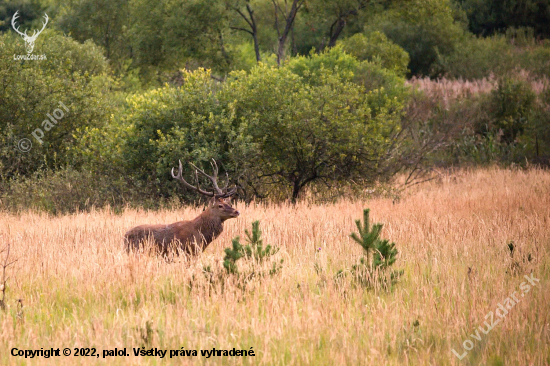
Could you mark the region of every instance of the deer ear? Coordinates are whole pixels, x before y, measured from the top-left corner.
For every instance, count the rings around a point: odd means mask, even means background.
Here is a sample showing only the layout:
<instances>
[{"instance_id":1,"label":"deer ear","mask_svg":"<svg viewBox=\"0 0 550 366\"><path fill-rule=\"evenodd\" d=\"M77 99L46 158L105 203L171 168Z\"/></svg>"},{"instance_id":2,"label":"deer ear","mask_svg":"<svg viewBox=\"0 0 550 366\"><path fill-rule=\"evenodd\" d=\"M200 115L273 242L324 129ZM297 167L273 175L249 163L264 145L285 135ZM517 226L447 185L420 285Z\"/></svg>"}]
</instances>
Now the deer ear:
<instances>
[{"instance_id":1,"label":"deer ear","mask_svg":"<svg viewBox=\"0 0 550 366\"><path fill-rule=\"evenodd\" d=\"M217 201L216 197L212 197L209 203L210 206L215 206L217 202Z\"/></svg>"},{"instance_id":2,"label":"deer ear","mask_svg":"<svg viewBox=\"0 0 550 366\"><path fill-rule=\"evenodd\" d=\"M232 197L227 197L224 201L225 203L230 204L231 202Z\"/></svg>"}]
</instances>

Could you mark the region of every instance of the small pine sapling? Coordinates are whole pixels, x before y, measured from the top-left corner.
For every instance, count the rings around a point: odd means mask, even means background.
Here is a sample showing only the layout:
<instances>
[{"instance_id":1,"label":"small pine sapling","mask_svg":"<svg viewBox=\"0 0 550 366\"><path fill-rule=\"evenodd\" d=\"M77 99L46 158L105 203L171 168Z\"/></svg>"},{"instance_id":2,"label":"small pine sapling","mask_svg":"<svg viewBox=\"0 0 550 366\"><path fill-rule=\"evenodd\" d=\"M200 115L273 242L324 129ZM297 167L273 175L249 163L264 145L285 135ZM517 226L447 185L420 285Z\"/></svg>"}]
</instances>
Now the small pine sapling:
<instances>
[{"instance_id":1,"label":"small pine sapling","mask_svg":"<svg viewBox=\"0 0 550 366\"><path fill-rule=\"evenodd\" d=\"M261 231L259 228L259 221L254 221L252 224L252 234L245 228L245 234L247 235L247 239L248 244L244 249L245 254L247 258L253 258L257 261L261 263L266 259L271 256L275 254L279 251L279 248L273 247L271 245L267 245L264 250L263 245L263 241L261 238Z\"/></svg>"},{"instance_id":2,"label":"small pine sapling","mask_svg":"<svg viewBox=\"0 0 550 366\"><path fill-rule=\"evenodd\" d=\"M360 258L359 264L352 266L351 272L358 281L363 285L371 285L376 273L379 280L384 281L386 273L383 273L387 270L395 263L398 251L395 247L395 243L391 243L387 240L380 240L380 233L384 224L374 224L370 229L369 209L365 209L363 213L363 223L359 220L355 221L360 234L352 233L350 236L364 249L366 258L364 257ZM399 276L404 272L402 271L390 271L390 283L395 282ZM342 275L342 270L337 275ZM372 256L369 254L373 252Z\"/></svg>"},{"instance_id":3,"label":"small pine sapling","mask_svg":"<svg viewBox=\"0 0 550 366\"><path fill-rule=\"evenodd\" d=\"M370 209L365 209L363 213L363 218L364 224L362 225L360 220L355 220L355 222L359 232L359 236L355 233L351 233L351 238L355 240L365 251L366 257L368 262L370 258L370 251L375 249L376 244L379 239L379 237L383 224L377 224L373 225L372 230L369 230L369 215Z\"/></svg>"},{"instance_id":4,"label":"small pine sapling","mask_svg":"<svg viewBox=\"0 0 550 366\"><path fill-rule=\"evenodd\" d=\"M261 264L268 258L279 252L279 248L268 245L264 248L261 236L261 231L259 227L259 221L254 221L252 224L252 233L245 229L247 245L243 246L240 242L240 237L237 237L232 240L232 248L226 248L223 266L230 274L238 274L238 268L236 262L243 257L246 259L252 259L256 262ZM282 267L283 259L279 262L274 261L272 267L269 271L269 275L275 275Z\"/></svg>"},{"instance_id":5,"label":"small pine sapling","mask_svg":"<svg viewBox=\"0 0 550 366\"><path fill-rule=\"evenodd\" d=\"M238 236L232 240L232 248L224 248L225 255L223 265L226 270L231 274L235 274L239 272L236 264L237 260L241 259L244 255L243 246L239 243L240 238Z\"/></svg>"},{"instance_id":6,"label":"small pine sapling","mask_svg":"<svg viewBox=\"0 0 550 366\"><path fill-rule=\"evenodd\" d=\"M383 240L378 242L374 252L373 263L374 267L376 268L380 267L385 268L389 267L395 263L397 254L398 252L395 248L395 244L391 243L387 240Z\"/></svg>"}]
</instances>

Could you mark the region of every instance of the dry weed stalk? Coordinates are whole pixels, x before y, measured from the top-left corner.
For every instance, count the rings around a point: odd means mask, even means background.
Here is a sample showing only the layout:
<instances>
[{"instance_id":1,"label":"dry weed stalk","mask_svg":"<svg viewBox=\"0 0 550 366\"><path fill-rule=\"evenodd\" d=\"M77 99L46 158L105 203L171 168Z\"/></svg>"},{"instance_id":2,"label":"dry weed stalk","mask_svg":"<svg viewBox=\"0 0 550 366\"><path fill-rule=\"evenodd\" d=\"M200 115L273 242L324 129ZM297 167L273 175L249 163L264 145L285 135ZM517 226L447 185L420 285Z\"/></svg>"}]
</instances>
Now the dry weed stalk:
<instances>
[{"instance_id":1,"label":"dry weed stalk","mask_svg":"<svg viewBox=\"0 0 550 366\"><path fill-rule=\"evenodd\" d=\"M5 310L6 308L6 288L7 282L9 278L6 273L7 268L13 264L17 261L17 259L10 261L10 252L11 244L9 241L6 247L0 251L0 255L5 253L4 260L1 265L2 269L2 279L0 283L0 289L2 294L2 298L0 300L0 309Z\"/></svg>"}]
</instances>

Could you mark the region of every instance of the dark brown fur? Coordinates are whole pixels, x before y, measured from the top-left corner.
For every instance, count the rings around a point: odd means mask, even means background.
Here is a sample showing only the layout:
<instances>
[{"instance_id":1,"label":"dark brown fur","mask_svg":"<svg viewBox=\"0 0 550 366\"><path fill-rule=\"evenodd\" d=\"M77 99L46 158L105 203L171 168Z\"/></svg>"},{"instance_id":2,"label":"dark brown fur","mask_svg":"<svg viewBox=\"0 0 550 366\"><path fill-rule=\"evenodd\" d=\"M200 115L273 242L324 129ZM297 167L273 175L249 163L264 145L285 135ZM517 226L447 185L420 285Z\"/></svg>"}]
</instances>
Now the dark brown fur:
<instances>
[{"instance_id":1,"label":"dark brown fur","mask_svg":"<svg viewBox=\"0 0 550 366\"><path fill-rule=\"evenodd\" d=\"M165 254L174 248L176 253L180 250L189 254L197 254L205 250L208 245L222 233L224 221L239 216L239 212L232 207L230 203L230 199L213 198L210 203L208 208L193 220L176 222L168 225L141 225L133 228L125 234L125 239L126 247L128 251L132 249L137 250L144 241L150 238L157 250Z\"/></svg>"}]
</instances>

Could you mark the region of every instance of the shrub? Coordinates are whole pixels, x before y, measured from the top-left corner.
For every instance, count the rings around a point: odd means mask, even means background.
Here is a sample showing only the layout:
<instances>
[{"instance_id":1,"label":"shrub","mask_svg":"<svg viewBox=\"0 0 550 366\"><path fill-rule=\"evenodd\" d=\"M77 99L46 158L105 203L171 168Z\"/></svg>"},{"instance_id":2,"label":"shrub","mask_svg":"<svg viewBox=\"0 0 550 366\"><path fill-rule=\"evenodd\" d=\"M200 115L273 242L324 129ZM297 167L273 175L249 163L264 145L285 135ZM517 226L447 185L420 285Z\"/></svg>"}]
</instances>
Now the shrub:
<instances>
[{"instance_id":1,"label":"shrub","mask_svg":"<svg viewBox=\"0 0 550 366\"><path fill-rule=\"evenodd\" d=\"M164 87L129 97L126 111L107 128L86 130L79 151L90 170L108 172L110 167L123 167L125 174L147 194L167 199L181 189L170 177L169 172L179 159L199 163L215 158L232 177L239 179L240 195L245 198L270 196L275 199L291 197L295 201L303 189L318 181L343 183L349 179L373 181L388 178L378 170L392 145L391 139L398 132L400 115L407 91L403 79L391 71L371 62L360 61L336 48L321 54L298 58L279 68L261 64L254 67L250 72L242 71L232 73L227 81L219 83L212 79L209 71L201 69L183 74L184 81L181 87ZM186 165L184 175L192 173Z\"/></svg>"},{"instance_id":2,"label":"shrub","mask_svg":"<svg viewBox=\"0 0 550 366\"><path fill-rule=\"evenodd\" d=\"M221 86L210 77L211 72L201 69L194 72L184 72L184 82L181 88L168 86L128 97L125 111L106 129L88 129L79 148L91 170L107 171L113 167L120 167L124 170L120 173L130 177L145 195L167 198L181 191L181 187L170 177L170 171L180 158L182 162L191 161L196 164L207 163L214 157L233 177L231 161L228 156L233 142L237 137L237 122L229 109L225 110L226 105L220 104L217 94ZM184 164L183 174L189 175L193 172L188 164ZM194 197L188 194L187 198Z\"/></svg>"},{"instance_id":3,"label":"shrub","mask_svg":"<svg viewBox=\"0 0 550 366\"><path fill-rule=\"evenodd\" d=\"M366 35L358 33L340 42L345 52L348 53L361 61L370 61L378 64L384 68L392 71L400 76L404 76L408 73L409 55L402 48L391 41L381 32L376 31Z\"/></svg>"},{"instance_id":4,"label":"shrub","mask_svg":"<svg viewBox=\"0 0 550 366\"><path fill-rule=\"evenodd\" d=\"M434 69L437 73L446 75L450 77L471 80L493 77L508 77L519 70L527 70L532 76L547 77L550 73L550 47L547 42L537 43L533 37L519 32L512 35L496 35L485 38L478 38L473 36L465 37L456 46L453 52L448 54L439 53L439 57Z\"/></svg>"},{"instance_id":5,"label":"shrub","mask_svg":"<svg viewBox=\"0 0 550 366\"><path fill-rule=\"evenodd\" d=\"M6 121L0 125L0 156L0 178L10 179L18 175L30 175L44 164L49 168L57 168L66 164L77 164L69 150L80 137L77 133L77 129L84 126L97 127L106 123L113 108L113 102L109 98L110 80L107 75L108 71L107 63L100 49L91 42L79 44L69 38L46 29L36 41L35 52L46 55L47 60L22 61L7 57L0 58L0 74L4 87L0 89L0 120ZM21 37L16 37L11 32L0 36L0 54L5 55L18 55L26 51ZM31 150L27 152L18 151L18 141L23 138L28 138L33 145ZM58 108L64 114L55 125L46 116L52 113ZM40 128L43 135L41 144L30 134ZM67 108L60 107L59 101Z\"/></svg>"},{"instance_id":6,"label":"shrub","mask_svg":"<svg viewBox=\"0 0 550 366\"><path fill-rule=\"evenodd\" d=\"M543 163L550 167L550 87L547 86L538 96L537 104L532 117L532 124L529 129L530 140L534 158L536 162Z\"/></svg>"},{"instance_id":7,"label":"shrub","mask_svg":"<svg viewBox=\"0 0 550 366\"><path fill-rule=\"evenodd\" d=\"M521 80L516 80L509 78L504 78L498 81L497 87L491 92L487 102L488 108L488 120L478 122L477 129L480 133L486 134L490 133L499 135L501 141L508 145L515 142L517 137L523 133L530 117L530 114L535 104L536 96L532 89L530 84Z\"/></svg>"},{"instance_id":8,"label":"shrub","mask_svg":"<svg viewBox=\"0 0 550 366\"><path fill-rule=\"evenodd\" d=\"M515 54L513 49L504 36L497 36L486 38L477 38L472 36L466 37L458 44L452 53L444 54L440 53L435 68L439 74L443 74L449 77L471 80L487 78L493 75L503 75L512 71L518 66Z\"/></svg>"},{"instance_id":9,"label":"shrub","mask_svg":"<svg viewBox=\"0 0 550 366\"><path fill-rule=\"evenodd\" d=\"M4 182L0 186L0 206L11 211L22 211L28 209L40 210L55 214L61 214L79 211L88 210L93 207L102 207L108 205L112 207L121 207L128 203L134 202L141 198L141 204L146 206L147 202L140 193L132 190L127 181L120 176L108 176L95 175L86 170L77 170L69 166L54 170L43 168L28 176L20 176Z\"/></svg>"}]
</instances>

